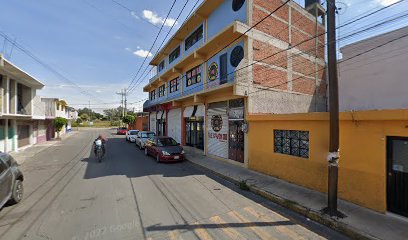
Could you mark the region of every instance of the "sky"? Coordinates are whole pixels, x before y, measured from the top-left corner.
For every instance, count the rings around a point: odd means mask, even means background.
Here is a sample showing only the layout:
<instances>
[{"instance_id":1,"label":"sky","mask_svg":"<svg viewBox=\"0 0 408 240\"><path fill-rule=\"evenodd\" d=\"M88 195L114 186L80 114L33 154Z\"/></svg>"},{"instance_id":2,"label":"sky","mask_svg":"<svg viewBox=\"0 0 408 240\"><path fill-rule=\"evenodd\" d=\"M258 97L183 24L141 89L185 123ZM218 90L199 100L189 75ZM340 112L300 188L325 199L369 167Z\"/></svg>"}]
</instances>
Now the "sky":
<instances>
[{"instance_id":1,"label":"sky","mask_svg":"<svg viewBox=\"0 0 408 240\"><path fill-rule=\"evenodd\" d=\"M100 112L104 109L119 106L121 97L117 93L128 86L147 55L149 61L174 23L174 28L170 31L170 36L176 32L197 0L188 0L187 6L176 22L176 19L187 0L177 0L153 50L149 52L150 47L154 40L173 2L169 0L72 0L66 1L44 0L0 0L0 30L66 78L58 77L8 42L0 36L0 51L15 64L45 84L45 88L36 93L42 96L64 98L72 107L79 108L90 106L96 111ZM399 1L397 0L342 0L335 3L338 8L337 25L339 26L362 15ZM341 38L370 25L397 17L408 12L408 0L402 0L402 2L385 11L338 30L338 36ZM378 34L408 25L406 17L377 29L345 39L339 42L339 47ZM149 80L145 79L128 98L128 105L129 109L142 110L143 100L149 95L142 92L142 88ZM296 0L300 5L304 5L304 0ZM322 0L324 7L326 1Z\"/></svg>"}]
</instances>

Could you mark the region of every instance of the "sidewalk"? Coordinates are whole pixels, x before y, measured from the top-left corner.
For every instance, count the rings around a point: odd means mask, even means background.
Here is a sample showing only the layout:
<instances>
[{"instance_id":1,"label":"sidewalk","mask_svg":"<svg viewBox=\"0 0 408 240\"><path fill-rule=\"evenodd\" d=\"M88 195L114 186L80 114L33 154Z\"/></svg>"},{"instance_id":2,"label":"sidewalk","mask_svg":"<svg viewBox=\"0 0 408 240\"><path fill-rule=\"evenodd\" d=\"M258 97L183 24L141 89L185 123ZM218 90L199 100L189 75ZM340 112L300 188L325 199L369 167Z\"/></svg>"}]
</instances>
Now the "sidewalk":
<instances>
[{"instance_id":1,"label":"sidewalk","mask_svg":"<svg viewBox=\"0 0 408 240\"><path fill-rule=\"evenodd\" d=\"M245 179L250 191L263 196L276 203L332 228L355 239L407 239L408 233L408 219L400 218L375 212L343 200L338 201L339 210L348 217L340 219L326 215L320 212L327 204L327 198L325 194L296 185L284 181L270 176L259 173L237 165L203 156L203 154L185 147L187 160L194 164L204 168L217 175L236 184L238 184Z\"/></svg>"},{"instance_id":2,"label":"sidewalk","mask_svg":"<svg viewBox=\"0 0 408 240\"><path fill-rule=\"evenodd\" d=\"M78 133L78 131L72 131L70 132L62 135L60 140L53 139L53 140L48 141L33 145L26 148L21 149L17 151L12 152L8 153L16 160L19 165L23 164L26 160L31 158L33 157L44 150L58 143L60 143L66 139Z\"/></svg>"}]
</instances>

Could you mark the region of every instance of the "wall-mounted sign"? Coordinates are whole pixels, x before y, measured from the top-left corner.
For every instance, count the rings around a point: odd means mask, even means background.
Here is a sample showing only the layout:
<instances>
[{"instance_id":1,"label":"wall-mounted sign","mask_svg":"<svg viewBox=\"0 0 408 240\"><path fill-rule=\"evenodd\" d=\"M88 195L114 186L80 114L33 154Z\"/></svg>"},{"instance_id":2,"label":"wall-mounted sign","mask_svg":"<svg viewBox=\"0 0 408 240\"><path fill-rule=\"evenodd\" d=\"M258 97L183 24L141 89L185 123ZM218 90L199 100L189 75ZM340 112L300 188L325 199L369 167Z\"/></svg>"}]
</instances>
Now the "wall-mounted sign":
<instances>
[{"instance_id":1,"label":"wall-mounted sign","mask_svg":"<svg viewBox=\"0 0 408 240\"><path fill-rule=\"evenodd\" d=\"M208 72L209 80L212 81L216 80L218 76L218 66L216 62L212 62L214 63L211 63L208 69Z\"/></svg>"},{"instance_id":2,"label":"wall-mounted sign","mask_svg":"<svg viewBox=\"0 0 408 240\"><path fill-rule=\"evenodd\" d=\"M213 115L211 118L211 124L212 128L215 132L219 132L222 128L223 123L222 116L220 115Z\"/></svg>"}]
</instances>

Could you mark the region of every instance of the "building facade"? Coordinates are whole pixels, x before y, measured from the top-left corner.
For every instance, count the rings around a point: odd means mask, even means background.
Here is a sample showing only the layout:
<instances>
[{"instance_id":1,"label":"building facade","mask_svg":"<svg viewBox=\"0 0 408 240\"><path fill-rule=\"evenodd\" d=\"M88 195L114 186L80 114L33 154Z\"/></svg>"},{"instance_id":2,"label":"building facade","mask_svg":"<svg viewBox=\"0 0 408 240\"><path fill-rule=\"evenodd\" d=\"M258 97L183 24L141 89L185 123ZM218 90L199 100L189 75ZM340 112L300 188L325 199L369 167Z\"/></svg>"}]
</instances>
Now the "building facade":
<instances>
[{"instance_id":1,"label":"building facade","mask_svg":"<svg viewBox=\"0 0 408 240\"><path fill-rule=\"evenodd\" d=\"M408 48L408 27L397 30L345 46L341 50L343 57L339 64L340 139L340 156L339 163L338 196L342 199L384 213L390 212L408 218L408 111L406 95L404 91L408 88L406 63L408 59L408 53L403 50ZM252 114L248 116L249 128L249 168L321 192L327 192L327 157L329 146L329 113L296 113L294 114Z\"/></svg>"},{"instance_id":2,"label":"building facade","mask_svg":"<svg viewBox=\"0 0 408 240\"><path fill-rule=\"evenodd\" d=\"M248 114L313 112L326 111L326 92L324 52L324 25L318 21L319 9L319 5L307 6L308 10L293 2L286 4L280 0L269 1L257 0L226 1L205 0L159 52L155 55L150 63L157 70L143 90L149 94L149 100L144 103L144 111L149 113L149 129L160 135L169 135L182 144L202 150L204 154L248 166L248 123L247 118Z\"/></svg>"},{"instance_id":3,"label":"building facade","mask_svg":"<svg viewBox=\"0 0 408 240\"><path fill-rule=\"evenodd\" d=\"M44 87L42 83L22 70L0 55L0 151L5 152L15 151L24 147L37 143L39 134L39 127L38 113L41 114L41 106L39 106L36 96L36 91Z\"/></svg>"},{"instance_id":4,"label":"building facade","mask_svg":"<svg viewBox=\"0 0 408 240\"><path fill-rule=\"evenodd\" d=\"M57 135L53 122L53 120L57 117L61 117L67 119L67 125L61 130L60 134L63 134L69 131L71 131L72 117L71 110L65 100L57 98L49 98L41 97L41 102L44 104L45 108L45 120L44 124L46 128L46 139L49 140L53 138Z\"/></svg>"}]
</instances>

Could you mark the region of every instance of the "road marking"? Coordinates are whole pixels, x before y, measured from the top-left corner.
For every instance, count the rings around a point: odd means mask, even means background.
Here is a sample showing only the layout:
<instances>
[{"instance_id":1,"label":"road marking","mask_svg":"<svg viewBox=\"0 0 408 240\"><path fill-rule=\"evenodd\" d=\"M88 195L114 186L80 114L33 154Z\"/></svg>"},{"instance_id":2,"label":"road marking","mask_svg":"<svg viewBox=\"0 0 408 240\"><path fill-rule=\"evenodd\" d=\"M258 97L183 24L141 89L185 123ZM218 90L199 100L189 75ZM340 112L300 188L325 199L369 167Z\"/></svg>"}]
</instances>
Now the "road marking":
<instances>
[{"instance_id":1,"label":"road marking","mask_svg":"<svg viewBox=\"0 0 408 240\"><path fill-rule=\"evenodd\" d=\"M219 216L215 216L210 218L210 221L217 224L221 224L226 226L228 227L221 227L220 229L227 235L232 239L236 240L238 239L242 239L242 240L246 239L246 238L242 236L239 232L234 229L228 224L220 217Z\"/></svg>"},{"instance_id":2,"label":"road marking","mask_svg":"<svg viewBox=\"0 0 408 240\"><path fill-rule=\"evenodd\" d=\"M213 239L210 234L209 234L207 230L203 229L205 228L197 222L194 224L197 226L194 230L194 231L198 236L200 239L201 240L213 240Z\"/></svg>"},{"instance_id":3,"label":"road marking","mask_svg":"<svg viewBox=\"0 0 408 240\"><path fill-rule=\"evenodd\" d=\"M299 224L296 224L296 228L298 228L306 232L311 234L312 235L317 239L328 239L326 238L325 238L308 229L303 226ZM284 218L283 216L269 209L267 209L268 211L277 216ZM260 207L265 208L263 205L259 204L258 204ZM285 218L286 219L289 221L289 219Z\"/></svg>"},{"instance_id":4,"label":"road marking","mask_svg":"<svg viewBox=\"0 0 408 240\"><path fill-rule=\"evenodd\" d=\"M237 212L235 211L231 211L233 212L229 212L228 215L237 220L244 223L247 223L248 227L260 238L263 240L276 239L276 238L272 236L268 233L262 229L258 227L251 225L250 221L248 220Z\"/></svg>"},{"instance_id":5,"label":"road marking","mask_svg":"<svg viewBox=\"0 0 408 240\"><path fill-rule=\"evenodd\" d=\"M178 230L175 230L168 232L169 237L171 240L175 240L182 239L179 234Z\"/></svg>"},{"instance_id":6,"label":"road marking","mask_svg":"<svg viewBox=\"0 0 408 240\"><path fill-rule=\"evenodd\" d=\"M282 226L276 226L275 229L281 233L291 238L296 240L299 239L305 239L304 237L286 227ZM262 214L250 207L245 207L244 210L250 214L254 216L258 219L268 221L274 221L274 220ZM276 214L280 216L282 216L272 211L271 210L272 214ZM300 225L295 225L298 226Z\"/></svg>"}]
</instances>

